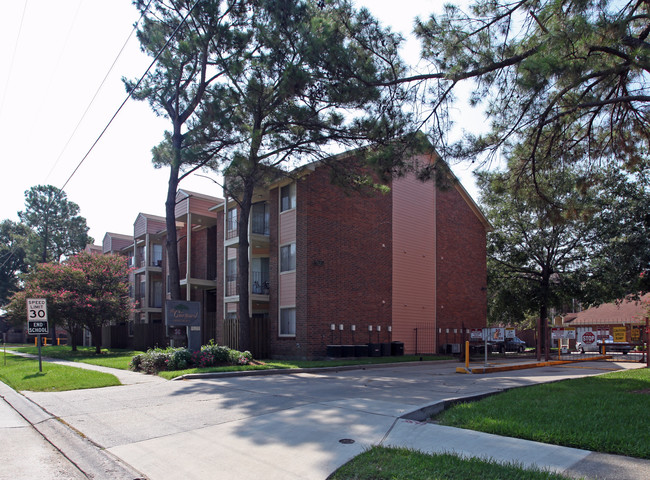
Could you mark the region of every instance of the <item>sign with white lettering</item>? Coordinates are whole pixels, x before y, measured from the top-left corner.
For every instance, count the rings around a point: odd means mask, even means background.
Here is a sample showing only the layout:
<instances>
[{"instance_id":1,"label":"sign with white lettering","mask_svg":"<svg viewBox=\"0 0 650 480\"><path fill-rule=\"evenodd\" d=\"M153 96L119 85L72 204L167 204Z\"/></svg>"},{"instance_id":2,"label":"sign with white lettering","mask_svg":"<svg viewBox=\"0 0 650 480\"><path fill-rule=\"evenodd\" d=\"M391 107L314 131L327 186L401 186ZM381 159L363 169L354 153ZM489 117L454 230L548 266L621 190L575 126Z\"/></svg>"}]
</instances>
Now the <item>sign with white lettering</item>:
<instances>
[{"instance_id":1,"label":"sign with white lettering","mask_svg":"<svg viewBox=\"0 0 650 480\"><path fill-rule=\"evenodd\" d=\"M27 312L28 334L33 335L47 334L49 330L48 326L47 309L47 304L46 299L27 299Z\"/></svg>"}]
</instances>

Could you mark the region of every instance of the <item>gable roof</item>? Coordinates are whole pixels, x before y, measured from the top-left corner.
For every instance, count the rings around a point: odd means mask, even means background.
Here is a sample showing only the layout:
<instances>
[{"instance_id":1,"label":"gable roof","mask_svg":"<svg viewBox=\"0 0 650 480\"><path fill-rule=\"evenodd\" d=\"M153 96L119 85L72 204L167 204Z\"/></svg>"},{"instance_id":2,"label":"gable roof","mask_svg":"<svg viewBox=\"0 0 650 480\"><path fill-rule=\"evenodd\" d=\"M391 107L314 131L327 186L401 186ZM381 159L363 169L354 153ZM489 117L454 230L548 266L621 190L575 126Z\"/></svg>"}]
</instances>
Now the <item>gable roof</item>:
<instances>
[{"instance_id":1,"label":"gable roof","mask_svg":"<svg viewBox=\"0 0 650 480\"><path fill-rule=\"evenodd\" d=\"M619 303L608 303L586 309L576 314L574 319L567 321L565 318L565 323L571 326L586 325L611 324L645 324L645 319L648 315L648 306L650 302L650 293L641 296L640 300L634 300L626 299Z\"/></svg>"}]
</instances>

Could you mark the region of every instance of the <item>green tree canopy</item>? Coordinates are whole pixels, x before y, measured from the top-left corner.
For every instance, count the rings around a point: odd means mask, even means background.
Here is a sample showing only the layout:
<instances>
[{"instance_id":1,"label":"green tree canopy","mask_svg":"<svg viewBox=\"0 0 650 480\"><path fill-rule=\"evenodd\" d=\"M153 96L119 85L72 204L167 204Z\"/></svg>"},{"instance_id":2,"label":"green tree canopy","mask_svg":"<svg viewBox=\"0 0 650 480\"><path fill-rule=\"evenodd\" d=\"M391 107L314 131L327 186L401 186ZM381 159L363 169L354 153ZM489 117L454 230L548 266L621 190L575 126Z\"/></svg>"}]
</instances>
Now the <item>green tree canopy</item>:
<instances>
[{"instance_id":1,"label":"green tree canopy","mask_svg":"<svg viewBox=\"0 0 650 480\"><path fill-rule=\"evenodd\" d=\"M19 280L18 275L26 272L28 267L27 260L28 245L32 232L25 225L14 222L10 220L5 220L0 223L0 306L5 304L12 293L19 289Z\"/></svg>"},{"instance_id":2,"label":"green tree canopy","mask_svg":"<svg viewBox=\"0 0 650 480\"><path fill-rule=\"evenodd\" d=\"M476 81L471 102L483 104L490 123L488 134L470 135L449 151L461 158L475 159L480 152L506 153L519 143L529 145L526 157L520 157L521 164L535 175L536 163L558 161L553 149L560 145L564 153L563 160L586 161L593 165L612 162L630 169L638 164L647 165L650 142L650 119L648 114L650 78L650 14L647 0L616 1L612 0L518 0L511 2L496 0L476 0L466 9L451 5L446 6L444 13L417 22L416 32L422 43L422 57L429 61L433 72L406 78L402 81L428 81L436 114L432 118L443 119L458 84L469 79Z\"/></svg>"},{"instance_id":3,"label":"green tree canopy","mask_svg":"<svg viewBox=\"0 0 650 480\"><path fill-rule=\"evenodd\" d=\"M88 229L85 218L79 215L79 206L75 203L68 200L65 192L51 185L39 185L31 188L25 192L25 210L17 213L22 223L33 231L35 235L30 237L30 263L59 262L62 258L80 252L88 243L93 243L93 239L87 235Z\"/></svg>"},{"instance_id":4,"label":"green tree canopy","mask_svg":"<svg viewBox=\"0 0 650 480\"><path fill-rule=\"evenodd\" d=\"M220 142L215 142L209 147L203 144L203 130L210 127L201 123L199 112L204 110L206 88L224 74L221 68L214 66L213 58L215 47L228 56L239 50L234 37L238 27L238 12L245 2L213 0L196 2L195 0L150 1L134 0L134 4L143 16L143 21L137 33L142 51L157 60L151 72L146 75L141 83L123 78L126 87L136 100L147 101L155 113L170 120L171 130L166 132L160 144L152 149L154 167L159 168L169 168L168 190L165 204L167 233L166 238L170 292L172 299L179 300L181 296L175 213L176 195L180 181L209 162ZM226 132L222 131L223 141L227 142Z\"/></svg>"},{"instance_id":5,"label":"green tree canopy","mask_svg":"<svg viewBox=\"0 0 650 480\"><path fill-rule=\"evenodd\" d=\"M236 141L219 155L218 160L226 179L224 190L239 206L237 274L239 290L240 348L248 348L249 289L248 224L254 190L271 175L286 175L299 164L318 159L332 168L345 168L343 162L328 162L334 149L357 147L406 134L407 119L399 109L407 94L399 88L381 88L374 86L394 79L405 70L398 55L399 38L380 26L367 10L356 10L345 0L314 1L278 0L247 2L241 14L245 27L239 31L245 50L229 59L217 50L215 58L218 68L224 71L223 90L211 96L219 111L230 111L229 117L212 116L213 127L218 139L220 130L229 129ZM385 171L393 167L383 165Z\"/></svg>"},{"instance_id":6,"label":"green tree canopy","mask_svg":"<svg viewBox=\"0 0 650 480\"><path fill-rule=\"evenodd\" d=\"M160 158L186 155L218 170L227 178L224 191L240 205L238 271L240 318L240 349L248 349L248 220L252 203L253 190L271 176L285 174L303 161L328 158L336 148L357 146L407 133L400 103L407 97L401 87L377 87L397 79L405 70L396 54L401 39L383 28L366 10L356 11L347 0L248 0L225 2L215 1L199 3L203 8L222 12L222 29L213 34L206 48L208 72L216 79L205 87L186 137L193 143L183 150L170 136L154 153ZM203 20L191 12L188 29L204 33ZM152 83L162 91L170 90L159 77L151 77ZM163 23L164 18L151 17L152 24ZM151 89L142 91L141 98L150 98ZM154 2L155 8L170 8L162 2ZM172 2L168 5L187 5L187 2Z\"/></svg>"},{"instance_id":7,"label":"green tree canopy","mask_svg":"<svg viewBox=\"0 0 650 480\"><path fill-rule=\"evenodd\" d=\"M573 168L548 170L544 172L543 181L526 185L511 172L485 172L478 175L483 210L495 229L488 234L488 254L489 320L495 323L520 323L534 312L542 321L541 339L545 339L544 330L551 306L561 307L562 303L578 297L580 290L580 279L598 248L600 240L597 229L594 190L585 184L583 175ZM542 188L544 198L538 194Z\"/></svg>"},{"instance_id":8,"label":"green tree canopy","mask_svg":"<svg viewBox=\"0 0 650 480\"><path fill-rule=\"evenodd\" d=\"M83 251L78 255L72 256L62 263L43 263L37 265L23 277L24 289L14 294L8 306L8 315L14 324L23 324L26 320L26 298L47 298L49 326L58 325L70 333L73 341L73 349L76 349L75 340L83 327L92 332L97 354L101 349L101 327L112 322L127 321L132 308L128 290L128 276L129 270L123 257L116 255L93 255Z\"/></svg>"}]
</instances>

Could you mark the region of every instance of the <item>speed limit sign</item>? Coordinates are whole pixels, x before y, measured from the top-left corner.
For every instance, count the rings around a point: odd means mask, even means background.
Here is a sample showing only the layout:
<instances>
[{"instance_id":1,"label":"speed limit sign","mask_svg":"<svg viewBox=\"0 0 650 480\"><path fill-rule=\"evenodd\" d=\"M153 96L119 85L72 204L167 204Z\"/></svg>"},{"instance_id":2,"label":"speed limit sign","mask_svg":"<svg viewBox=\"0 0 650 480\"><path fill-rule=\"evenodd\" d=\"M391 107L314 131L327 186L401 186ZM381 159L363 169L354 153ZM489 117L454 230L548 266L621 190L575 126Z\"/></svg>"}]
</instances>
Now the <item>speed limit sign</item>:
<instances>
[{"instance_id":1,"label":"speed limit sign","mask_svg":"<svg viewBox=\"0 0 650 480\"><path fill-rule=\"evenodd\" d=\"M30 335L34 335L47 334L49 329L48 330L47 308L46 299L27 299L27 311L28 333Z\"/></svg>"}]
</instances>

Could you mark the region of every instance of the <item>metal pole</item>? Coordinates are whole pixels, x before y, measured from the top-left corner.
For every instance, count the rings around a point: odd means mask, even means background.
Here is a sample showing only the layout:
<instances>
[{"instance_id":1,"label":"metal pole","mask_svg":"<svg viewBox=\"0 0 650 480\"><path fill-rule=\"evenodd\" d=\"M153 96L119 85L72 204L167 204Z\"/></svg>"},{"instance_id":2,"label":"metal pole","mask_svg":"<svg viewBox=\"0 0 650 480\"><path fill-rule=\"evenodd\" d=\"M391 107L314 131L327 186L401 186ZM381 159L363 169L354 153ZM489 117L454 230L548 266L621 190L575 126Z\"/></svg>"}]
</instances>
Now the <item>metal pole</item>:
<instances>
[{"instance_id":1,"label":"metal pole","mask_svg":"<svg viewBox=\"0 0 650 480\"><path fill-rule=\"evenodd\" d=\"M650 367L650 350L650 337L650 319L647 317L645 317L645 357L646 365L649 369Z\"/></svg>"},{"instance_id":2,"label":"metal pole","mask_svg":"<svg viewBox=\"0 0 650 480\"><path fill-rule=\"evenodd\" d=\"M38 345L39 363L39 372L42 372L42 366L41 347L41 336L42 335L38 334L37 339Z\"/></svg>"}]
</instances>

